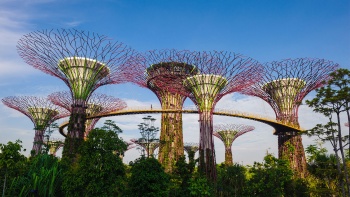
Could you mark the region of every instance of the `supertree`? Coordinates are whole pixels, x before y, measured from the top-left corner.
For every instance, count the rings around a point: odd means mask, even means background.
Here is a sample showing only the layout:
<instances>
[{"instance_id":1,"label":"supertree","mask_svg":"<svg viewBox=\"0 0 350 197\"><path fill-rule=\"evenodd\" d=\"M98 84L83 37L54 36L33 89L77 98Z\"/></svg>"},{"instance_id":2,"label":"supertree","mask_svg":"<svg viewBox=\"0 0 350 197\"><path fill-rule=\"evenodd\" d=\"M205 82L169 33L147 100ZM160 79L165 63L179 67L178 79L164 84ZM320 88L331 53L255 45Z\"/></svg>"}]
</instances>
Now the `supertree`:
<instances>
[{"instance_id":1,"label":"supertree","mask_svg":"<svg viewBox=\"0 0 350 197\"><path fill-rule=\"evenodd\" d=\"M265 74L262 80L243 90L242 93L258 97L266 101L273 109L276 115L276 119L281 123L291 125L295 127L299 127L298 116L298 109L304 97L311 91L322 86L324 81L329 79L329 74L335 70L338 65L330 61L320 59L301 58L297 59L288 59L280 61L275 61L264 64ZM302 143L302 138L298 133L280 128L276 128L275 135L278 135L278 142L279 158L283 158L289 160L292 168L296 173L296 176L303 177L307 174L305 155Z\"/></svg>"},{"instance_id":2,"label":"supertree","mask_svg":"<svg viewBox=\"0 0 350 197\"><path fill-rule=\"evenodd\" d=\"M148 141L143 138L139 138L141 139L131 139L130 141L139 146L142 148L142 155L146 155L148 157L154 156L154 151L158 148L160 143L159 142L158 140L152 141Z\"/></svg>"},{"instance_id":3,"label":"supertree","mask_svg":"<svg viewBox=\"0 0 350 197\"><path fill-rule=\"evenodd\" d=\"M184 87L190 92L189 97L196 105L199 113L200 134L199 153L199 171L205 174L211 180L216 181L216 165L215 152L213 138L213 111L217 102L224 96L231 93L239 91L260 80L263 69L258 62L250 58L230 52L221 52L217 51L209 52L203 51L205 52L199 52L195 55L196 59L194 63L199 71L199 73L193 76L187 77L183 82ZM183 92L176 89L171 90L181 94L185 94L188 92Z\"/></svg>"},{"instance_id":4,"label":"supertree","mask_svg":"<svg viewBox=\"0 0 350 197\"><path fill-rule=\"evenodd\" d=\"M58 119L69 116L69 112L64 109L51 103L47 98L38 97L34 96L10 96L2 99L3 104L20 112L27 116L34 124L35 135L32 150L35 155L42 152L42 146L44 142L44 134L47 127L53 122Z\"/></svg>"},{"instance_id":5,"label":"supertree","mask_svg":"<svg viewBox=\"0 0 350 197\"><path fill-rule=\"evenodd\" d=\"M47 145L49 149L49 153L54 156L56 156L57 151L62 147L64 146L64 141L63 139L53 138L51 139L49 139L49 141L44 140L44 144L46 144L46 147Z\"/></svg>"},{"instance_id":6,"label":"supertree","mask_svg":"<svg viewBox=\"0 0 350 197\"><path fill-rule=\"evenodd\" d=\"M199 145L198 143L188 142L186 143L184 143L184 149L187 153L189 158L189 160L193 160L194 158L195 153L199 150Z\"/></svg>"},{"instance_id":7,"label":"supertree","mask_svg":"<svg viewBox=\"0 0 350 197\"><path fill-rule=\"evenodd\" d=\"M110 96L103 94L96 93L92 93L87 103L86 108L86 115L89 116L95 116L99 114L108 113L113 111L117 111L123 109L127 107L127 104L123 101L121 99ZM62 92L55 92L49 95L48 97L53 103L66 109L72 113L72 109L73 99L71 96L70 92L64 91L60 91ZM85 131L84 133L85 139L88 134L94 127L99 120L101 118L94 118L90 119L87 119L85 125Z\"/></svg>"},{"instance_id":8,"label":"supertree","mask_svg":"<svg viewBox=\"0 0 350 197\"><path fill-rule=\"evenodd\" d=\"M119 153L119 157L122 159L120 160L123 160L125 152L136 147L134 143L134 142L129 141L131 142L124 141L125 144L127 144L127 148L124 153L120 154Z\"/></svg>"},{"instance_id":9,"label":"supertree","mask_svg":"<svg viewBox=\"0 0 350 197\"><path fill-rule=\"evenodd\" d=\"M199 145L200 144L191 142L188 142L184 143L184 149L187 153L192 152L196 153L199 149Z\"/></svg>"},{"instance_id":10,"label":"supertree","mask_svg":"<svg viewBox=\"0 0 350 197\"><path fill-rule=\"evenodd\" d=\"M71 115L69 121L68 132L63 153L63 158L72 158L74 162L76 153L84 137L86 116L86 109L90 95L99 87L108 84L115 84L125 82L127 78L132 76L132 69L127 68L127 60L134 51L119 42L113 42L105 36L94 33L72 29L57 29L55 30L45 30L32 32L23 36L18 42L17 49L19 54L24 60L28 64L46 73L59 78L64 81L69 88L73 99Z\"/></svg>"},{"instance_id":11,"label":"supertree","mask_svg":"<svg viewBox=\"0 0 350 197\"><path fill-rule=\"evenodd\" d=\"M236 124L220 124L214 126L214 131L213 135L218 138L224 143L225 149L225 164L231 166L233 165L233 161L232 152L231 148L234 141L236 139L240 136L255 129L255 127L241 124L240 125Z\"/></svg>"},{"instance_id":12,"label":"supertree","mask_svg":"<svg viewBox=\"0 0 350 197\"><path fill-rule=\"evenodd\" d=\"M142 87L148 88L155 93L161 104L162 109L165 110L170 109L181 110L186 96L173 91L168 91L171 89L176 89L183 92L189 92L182 86L183 80L198 73L196 67L192 65L195 57L190 51L165 50L161 50L159 51L149 51L134 57L135 62L134 64L137 75L132 81ZM158 158L159 162L164 166L166 172L171 172L175 164L183 154L183 142L182 119L182 114L180 111L176 113L162 113L161 118L161 123L160 144Z\"/></svg>"}]
</instances>

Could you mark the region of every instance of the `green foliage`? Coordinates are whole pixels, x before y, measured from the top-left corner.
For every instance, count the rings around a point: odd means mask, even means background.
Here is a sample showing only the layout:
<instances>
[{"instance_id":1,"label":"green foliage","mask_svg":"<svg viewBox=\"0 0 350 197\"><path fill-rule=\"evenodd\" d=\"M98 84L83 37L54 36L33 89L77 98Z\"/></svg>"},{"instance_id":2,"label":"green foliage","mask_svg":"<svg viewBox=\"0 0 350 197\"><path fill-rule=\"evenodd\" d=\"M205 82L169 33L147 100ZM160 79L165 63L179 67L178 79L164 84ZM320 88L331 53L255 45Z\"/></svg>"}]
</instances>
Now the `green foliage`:
<instances>
[{"instance_id":1,"label":"green foliage","mask_svg":"<svg viewBox=\"0 0 350 197\"><path fill-rule=\"evenodd\" d=\"M195 176L190 179L189 184L189 188L188 188L190 196L199 197L214 196L214 191L213 186L204 175L196 174Z\"/></svg>"},{"instance_id":2,"label":"green foliage","mask_svg":"<svg viewBox=\"0 0 350 197\"><path fill-rule=\"evenodd\" d=\"M83 142L80 148L80 156L76 164L70 167L65 174L65 179L63 183L63 188L66 192L66 196L121 196L124 188L125 168L120 158L118 153L123 153L126 149L126 145L118 136L114 131L95 128L89 134L87 140Z\"/></svg>"},{"instance_id":3,"label":"green foliage","mask_svg":"<svg viewBox=\"0 0 350 197\"><path fill-rule=\"evenodd\" d=\"M46 140L48 142L50 139L51 134L56 130L53 130L59 128L59 126L57 122L54 122L50 124L45 132L44 137L45 138L47 138L43 140ZM43 146L42 153L44 153L48 154L50 149L50 146L52 146L48 143L43 143Z\"/></svg>"},{"instance_id":4,"label":"green foliage","mask_svg":"<svg viewBox=\"0 0 350 197\"><path fill-rule=\"evenodd\" d=\"M8 186L8 183L11 183L15 177L21 175L26 172L26 168L27 158L19 152L22 150L21 140L17 140L14 142L9 141L7 144L0 144L0 176L4 178L0 180L1 185L3 189L3 195L6 190Z\"/></svg>"},{"instance_id":5,"label":"green foliage","mask_svg":"<svg viewBox=\"0 0 350 197\"><path fill-rule=\"evenodd\" d=\"M171 182L172 184L170 190L170 196L184 196L190 193L189 188L189 182L193 175L195 168L196 161L193 160L193 158L189 158L189 163L186 163L186 159L185 156L181 156L177 162L176 161L175 166L173 170Z\"/></svg>"},{"instance_id":6,"label":"green foliage","mask_svg":"<svg viewBox=\"0 0 350 197\"><path fill-rule=\"evenodd\" d=\"M155 158L152 157L148 158L142 157L138 159L133 163L130 163L131 167L131 175L128 182L128 196L132 197L137 196L150 197L154 197L167 196L168 194L169 183L170 179L169 175L165 173L161 165Z\"/></svg>"},{"instance_id":7,"label":"green foliage","mask_svg":"<svg viewBox=\"0 0 350 197\"><path fill-rule=\"evenodd\" d=\"M232 166L227 166L224 164L219 165L217 168L218 173L217 194L220 196L240 196L244 195L244 190L247 186L247 180L245 175L246 171L246 169L242 166L236 163Z\"/></svg>"},{"instance_id":8,"label":"green foliage","mask_svg":"<svg viewBox=\"0 0 350 197\"><path fill-rule=\"evenodd\" d=\"M249 171L252 175L252 176L248 181L249 188L246 190L247 196L252 196L271 197L280 196L284 195L284 191L285 187L292 179L293 173L289 166L288 162L284 160L275 158L275 157L269 154L264 157L264 162L262 163L255 162L253 166Z\"/></svg>"},{"instance_id":9,"label":"green foliage","mask_svg":"<svg viewBox=\"0 0 350 197\"><path fill-rule=\"evenodd\" d=\"M314 182L315 186L312 190L312 193L319 195L324 195L326 194L330 196L333 195L341 195L341 191L339 189L338 185L339 175L337 171L337 157L333 154L327 154L327 150L323 148L319 147L315 145L309 145L306 149L306 151L309 155L308 170L310 174L313 178L318 179Z\"/></svg>"},{"instance_id":10,"label":"green foliage","mask_svg":"<svg viewBox=\"0 0 350 197\"><path fill-rule=\"evenodd\" d=\"M123 133L121 132L123 131L119 128L120 127L116 125L115 121L110 120L106 120L104 123L104 125L100 128L105 130L107 131L111 131L116 133L117 134Z\"/></svg>"},{"instance_id":11,"label":"green foliage","mask_svg":"<svg viewBox=\"0 0 350 197\"><path fill-rule=\"evenodd\" d=\"M348 169L346 163L345 147L348 145L350 149L349 137L350 133L350 127L348 131L348 135L344 135L341 125L340 118L340 113L346 113L347 119L350 122L350 71L346 69L339 69L334 72L330 74L331 79L327 82L325 82L325 86L320 88L316 90L316 97L310 101L305 101L309 106L313 108L314 111L322 114L328 117L329 121L326 125L318 124L312 129L308 131L308 135L316 135L324 141L328 141L332 144L334 152L336 157L341 159L341 161L337 159L337 166L340 179L339 180L339 185L342 189L342 194L343 196L347 195L350 196L350 181ZM335 122L332 121L335 119Z\"/></svg>"},{"instance_id":12,"label":"green foliage","mask_svg":"<svg viewBox=\"0 0 350 197\"><path fill-rule=\"evenodd\" d=\"M22 176L18 176L13 180L10 188L8 194L11 196L23 196L36 195L45 197L48 196L58 196L62 195L60 188L62 181L62 170L60 166L57 158L51 155L43 154L39 154L30 160L28 173Z\"/></svg>"}]
</instances>

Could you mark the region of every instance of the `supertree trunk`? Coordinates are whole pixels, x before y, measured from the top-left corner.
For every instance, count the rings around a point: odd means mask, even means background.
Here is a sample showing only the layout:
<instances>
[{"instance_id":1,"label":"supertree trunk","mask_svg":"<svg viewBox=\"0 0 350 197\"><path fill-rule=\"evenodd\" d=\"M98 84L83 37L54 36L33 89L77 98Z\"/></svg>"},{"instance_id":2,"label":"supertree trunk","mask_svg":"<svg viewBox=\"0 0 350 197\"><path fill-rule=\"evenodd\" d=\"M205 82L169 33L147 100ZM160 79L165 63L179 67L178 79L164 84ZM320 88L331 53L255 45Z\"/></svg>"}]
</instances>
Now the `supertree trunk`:
<instances>
[{"instance_id":1,"label":"supertree trunk","mask_svg":"<svg viewBox=\"0 0 350 197\"><path fill-rule=\"evenodd\" d=\"M225 147L225 164L229 166L232 166L233 164L233 159L231 147Z\"/></svg>"},{"instance_id":2,"label":"supertree trunk","mask_svg":"<svg viewBox=\"0 0 350 197\"><path fill-rule=\"evenodd\" d=\"M160 142L158 159L160 163L164 166L166 172L170 173L174 166L175 162L184 154L183 150L184 146L183 144L182 121L182 112L176 113L162 113L161 120L161 125ZM181 110L183 101L183 96L177 94L173 94L169 92L164 92L162 95L162 109L174 109Z\"/></svg>"},{"instance_id":3,"label":"supertree trunk","mask_svg":"<svg viewBox=\"0 0 350 197\"><path fill-rule=\"evenodd\" d=\"M285 159L289 161L290 162L290 166L296 174L294 174L298 177L305 178L307 175L307 170L306 159L304 150L302 142L302 137L299 135L291 135L279 134L278 137L278 150L279 158Z\"/></svg>"},{"instance_id":4,"label":"supertree trunk","mask_svg":"<svg viewBox=\"0 0 350 197\"><path fill-rule=\"evenodd\" d=\"M200 133L199 154L199 170L205 174L211 179L214 180L216 179L216 161L214 145L213 136L212 138L213 132L213 123L212 112L210 111L203 111L205 112L200 112L200 117L199 115L200 121Z\"/></svg>"},{"instance_id":5,"label":"supertree trunk","mask_svg":"<svg viewBox=\"0 0 350 197\"><path fill-rule=\"evenodd\" d=\"M41 130L36 130L35 133L34 141L33 144L32 151L34 151L34 154L37 155L42 152L42 146L44 142L43 139L44 141L44 135L45 131Z\"/></svg>"},{"instance_id":6,"label":"supertree trunk","mask_svg":"<svg viewBox=\"0 0 350 197\"><path fill-rule=\"evenodd\" d=\"M66 140L65 138L65 142L64 149L62 155L64 157L69 158L74 160L75 156L78 152L78 147L80 146L84 139L84 135L86 119L86 108L84 104L80 104L82 105L78 105L72 106L72 110L71 115L69 119L68 132L69 130Z\"/></svg>"}]
</instances>

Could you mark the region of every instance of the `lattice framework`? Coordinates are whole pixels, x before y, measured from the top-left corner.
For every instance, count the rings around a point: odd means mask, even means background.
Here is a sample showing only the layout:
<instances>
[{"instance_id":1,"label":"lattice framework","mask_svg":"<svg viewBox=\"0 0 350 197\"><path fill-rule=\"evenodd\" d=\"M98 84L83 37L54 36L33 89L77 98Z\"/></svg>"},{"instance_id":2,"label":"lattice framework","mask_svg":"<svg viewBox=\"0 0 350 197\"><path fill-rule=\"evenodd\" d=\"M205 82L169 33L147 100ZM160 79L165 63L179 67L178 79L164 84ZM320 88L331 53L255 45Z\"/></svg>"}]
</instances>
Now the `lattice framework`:
<instances>
[{"instance_id":1,"label":"lattice framework","mask_svg":"<svg viewBox=\"0 0 350 197\"><path fill-rule=\"evenodd\" d=\"M329 74L335 70L338 66L338 64L322 59L300 58L296 59L288 59L280 61L275 61L264 64L265 74L262 80L258 83L254 84L248 88L243 90L242 93L258 97L266 101L273 109L276 115L277 121L297 127L299 127L298 116L298 109L304 98L310 91L323 86L323 81L327 81L329 78ZM278 135L279 157L288 159L291 163L291 166L299 177L303 177L307 174L305 155L302 143L302 139L300 135L295 135L295 132L284 131L277 129L275 133Z\"/></svg>"},{"instance_id":2,"label":"lattice framework","mask_svg":"<svg viewBox=\"0 0 350 197\"><path fill-rule=\"evenodd\" d=\"M244 125L240 124L241 125L234 124L220 124L214 126L214 131L213 135L218 138L224 143L225 149L225 164L231 166L233 165L232 149L231 148L234 141L240 136L255 129L255 127L247 125Z\"/></svg>"},{"instance_id":3,"label":"lattice framework","mask_svg":"<svg viewBox=\"0 0 350 197\"><path fill-rule=\"evenodd\" d=\"M32 121L34 125L35 135L33 144L32 151L34 151L36 155L42 151L42 146L44 142L43 140L45 131L50 124L56 120L65 117L69 116L69 112L62 108L51 103L47 98L32 96L10 96L2 99L2 101L5 105L18 111L22 113L28 117Z\"/></svg>"}]
</instances>

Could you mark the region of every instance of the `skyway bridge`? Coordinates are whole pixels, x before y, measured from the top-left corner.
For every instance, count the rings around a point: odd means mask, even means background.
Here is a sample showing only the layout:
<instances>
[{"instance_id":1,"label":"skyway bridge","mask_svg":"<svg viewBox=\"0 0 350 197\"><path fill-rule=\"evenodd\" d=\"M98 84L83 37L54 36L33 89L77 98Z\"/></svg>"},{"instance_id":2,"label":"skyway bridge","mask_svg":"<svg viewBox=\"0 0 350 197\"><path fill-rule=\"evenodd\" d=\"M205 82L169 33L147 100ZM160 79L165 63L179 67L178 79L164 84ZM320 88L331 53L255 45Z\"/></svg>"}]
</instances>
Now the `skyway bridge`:
<instances>
[{"instance_id":1,"label":"skyway bridge","mask_svg":"<svg viewBox=\"0 0 350 197\"><path fill-rule=\"evenodd\" d=\"M220 109L215 109L212 115L219 115L224 116L241 118L248 119L264 123L271 126L275 129L275 134L277 134L276 131L287 131L292 133L303 132L301 128L279 122L276 119L260 115L244 112L234 110ZM99 118L105 117L116 116L126 115L139 114L147 114L168 113L172 113L195 114L199 111L195 108L184 108L180 110L170 109L153 108L139 107L129 107L122 110L112 112L108 113L99 114L95 116L86 117L88 119ZM61 124L59 128L59 132L66 137L66 133L64 132L64 128L68 125L68 121Z\"/></svg>"}]
</instances>

